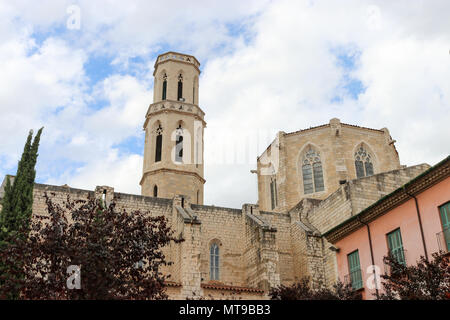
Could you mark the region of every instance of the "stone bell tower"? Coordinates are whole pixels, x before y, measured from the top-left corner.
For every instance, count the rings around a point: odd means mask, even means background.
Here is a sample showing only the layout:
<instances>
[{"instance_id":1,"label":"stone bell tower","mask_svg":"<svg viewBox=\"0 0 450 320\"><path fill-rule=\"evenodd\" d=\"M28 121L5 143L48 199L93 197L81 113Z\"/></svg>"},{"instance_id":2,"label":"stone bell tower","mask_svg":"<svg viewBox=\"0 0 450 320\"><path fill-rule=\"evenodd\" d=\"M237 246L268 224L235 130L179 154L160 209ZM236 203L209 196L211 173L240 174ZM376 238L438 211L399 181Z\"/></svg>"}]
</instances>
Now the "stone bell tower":
<instances>
[{"instance_id":1,"label":"stone bell tower","mask_svg":"<svg viewBox=\"0 0 450 320\"><path fill-rule=\"evenodd\" d=\"M188 196L191 203L198 204L203 204L204 189L203 144L203 133L206 126L204 119L204 113L199 106L199 86L200 64L194 56L173 52L168 52L158 56L154 68L154 92L153 103L149 106L144 124L145 140L143 175L140 182L142 195L165 198L171 198L177 195Z\"/></svg>"}]
</instances>

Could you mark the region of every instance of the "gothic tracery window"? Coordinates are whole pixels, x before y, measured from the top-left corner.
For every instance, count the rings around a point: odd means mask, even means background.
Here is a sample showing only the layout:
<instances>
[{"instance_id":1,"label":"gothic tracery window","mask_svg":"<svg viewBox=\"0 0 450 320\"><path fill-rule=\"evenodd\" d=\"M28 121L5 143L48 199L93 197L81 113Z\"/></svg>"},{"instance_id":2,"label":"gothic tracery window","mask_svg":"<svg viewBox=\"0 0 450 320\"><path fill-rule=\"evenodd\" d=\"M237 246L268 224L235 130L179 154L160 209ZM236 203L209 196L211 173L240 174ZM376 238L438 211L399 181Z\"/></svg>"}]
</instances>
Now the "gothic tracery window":
<instances>
[{"instance_id":1,"label":"gothic tracery window","mask_svg":"<svg viewBox=\"0 0 450 320\"><path fill-rule=\"evenodd\" d=\"M210 247L210 279L213 280L219 280L219 247L217 243L213 243Z\"/></svg>"},{"instance_id":2,"label":"gothic tracery window","mask_svg":"<svg viewBox=\"0 0 450 320\"><path fill-rule=\"evenodd\" d=\"M362 146L361 145L355 153L355 166L357 178L359 178L374 175L373 164L370 153Z\"/></svg>"},{"instance_id":3,"label":"gothic tracery window","mask_svg":"<svg viewBox=\"0 0 450 320\"><path fill-rule=\"evenodd\" d=\"M302 162L302 172L303 178L304 194L308 194L316 192L323 191L324 189L323 170L319 152L310 147L303 157Z\"/></svg>"}]
</instances>

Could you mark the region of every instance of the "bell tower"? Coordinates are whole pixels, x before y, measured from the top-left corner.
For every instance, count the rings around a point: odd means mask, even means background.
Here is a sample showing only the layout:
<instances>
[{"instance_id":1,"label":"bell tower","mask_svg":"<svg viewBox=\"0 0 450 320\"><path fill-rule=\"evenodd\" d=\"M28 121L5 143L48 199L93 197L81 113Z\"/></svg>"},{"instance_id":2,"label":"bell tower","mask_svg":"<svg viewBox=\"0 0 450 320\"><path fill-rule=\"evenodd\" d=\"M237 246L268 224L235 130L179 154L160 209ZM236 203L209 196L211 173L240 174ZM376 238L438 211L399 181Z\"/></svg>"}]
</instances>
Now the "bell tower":
<instances>
[{"instance_id":1,"label":"bell tower","mask_svg":"<svg viewBox=\"0 0 450 320\"><path fill-rule=\"evenodd\" d=\"M176 195L190 196L189 202L196 204L203 204L204 189L203 144L203 135L206 124L204 120L204 113L199 106L199 86L200 64L194 56L172 52L168 52L158 56L154 66L154 92L153 103L149 106L144 124L145 140L143 175L140 182L142 195L163 198L172 198Z\"/></svg>"}]
</instances>

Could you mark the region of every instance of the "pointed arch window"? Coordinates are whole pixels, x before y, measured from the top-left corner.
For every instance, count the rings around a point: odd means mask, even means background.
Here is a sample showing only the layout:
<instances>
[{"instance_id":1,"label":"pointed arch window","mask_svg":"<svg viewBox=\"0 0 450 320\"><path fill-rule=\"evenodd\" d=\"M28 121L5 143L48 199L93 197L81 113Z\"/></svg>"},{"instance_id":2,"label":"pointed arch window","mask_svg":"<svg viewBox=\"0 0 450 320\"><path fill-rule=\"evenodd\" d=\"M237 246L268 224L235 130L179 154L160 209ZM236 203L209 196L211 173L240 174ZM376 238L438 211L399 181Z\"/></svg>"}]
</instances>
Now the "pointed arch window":
<instances>
[{"instance_id":1,"label":"pointed arch window","mask_svg":"<svg viewBox=\"0 0 450 320\"><path fill-rule=\"evenodd\" d=\"M167 96L167 76L164 72L163 78L162 93L162 100L166 100Z\"/></svg>"},{"instance_id":2,"label":"pointed arch window","mask_svg":"<svg viewBox=\"0 0 450 320\"><path fill-rule=\"evenodd\" d=\"M373 175L374 173L373 164L371 156L369 152L362 146L361 145L355 153L355 166L357 178L359 178Z\"/></svg>"},{"instance_id":3,"label":"pointed arch window","mask_svg":"<svg viewBox=\"0 0 450 320\"><path fill-rule=\"evenodd\" d=\"M274 177L272 177L270 183L271 202L271 208L272 210L276 208L277 206L277 193L276 178Z\"/></svg>"},{"instance_id":4,"label":"pointed arch window","mask_svg":"<svg viewBox=\"0 0 450 320\"><path fill-rule=\"evenodd\" d=\"M197 131L195 138L195 160L196 168L198 168L200 166L198 165L202 163L202 128L198 128Z\"/></svg>"},{"instance_id":5,"label":"pointed arch window","mask_svg":"<svg viewBox=\"0 0 450 320\"><path fill-rule=\"evenodd\" d=\"M323 170L319 152L315 151L313 148L309 148L309 149L304 156L302 162L302 172L303 178L304 194L309 194L311 193L323 191L324 189Z\"/></svg>"},{"instance_id":6,"label":"pointed arch window","mask_svg":"<svg viewBox=\"0 0 450 320\"><path fill-rule=\"evenodd\" d=\"M182 100L183 96L183 78L182 74L179 74L178 79L178 86L177 99L178 101Z\"/></svg>"},{"instance_id":7,"label":"pointed arch window","mask_svg":"<svg viewBox=\"0 0 450 320\"><path fill-rule=\"evenodd\" d=\"M176 140L175 157L175 161L178 162L182 162L183 156L183 130L180 123L180 125L176 130Z\"/></svg>"},{"instance_id":8,"label":"pointed arch window","mask_svg":"<svg viewBox=\"0 0 450 320\"><path fill-rule=\"evenodd\" d=\"M217 243L213 243L210 247L210 279L213 280L219 280L219 246Z\"/></svg>"},{"instance_id":9,"label":"pointed arch window","mask_svg":"<svg viewBox=\"0 0 450 320\"><path fill-rule=\"evenodd\" d=\"M153 196L156 197L158 196L158 188L156 184L153 189Z\"/></svg>"},{"instance_id":10,"label":"pointed arch window","mask_svg":"<svg viewBox=\"0 0 450 320\"><path fill-rule=\"evenodd\" d=\"M157 162L161 161L162 151L162 133L163 129L162 128L160 124L156 130L156 137L155 156L155 162Z\"/></svg>"}]
</instances>

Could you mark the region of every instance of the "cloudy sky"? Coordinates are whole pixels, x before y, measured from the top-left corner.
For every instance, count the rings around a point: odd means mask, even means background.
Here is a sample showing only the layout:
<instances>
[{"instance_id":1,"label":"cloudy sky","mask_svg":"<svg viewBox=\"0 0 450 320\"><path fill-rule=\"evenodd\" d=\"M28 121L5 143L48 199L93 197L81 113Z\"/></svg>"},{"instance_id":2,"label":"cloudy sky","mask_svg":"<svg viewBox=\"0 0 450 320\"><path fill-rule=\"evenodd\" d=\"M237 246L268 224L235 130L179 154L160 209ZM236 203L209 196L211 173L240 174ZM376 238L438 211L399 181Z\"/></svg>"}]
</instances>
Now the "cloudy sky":
<instances>
[{"instance_id":1,"label":"cloudy sky","mask_svg":"<svg viewBox=\"0 0 450 320\"><path fill-rule=\"evenodd\" d=\"M145 114L153 96L153 65L158 54L171 50L195 55L201 63L200 106L206 112L205 149L205 203L240 208L243 203L253 203L257 200L256 177L249 172L255 168L256 157L273 138L277 131L288 132L326 123L336 116L343 122L376 128L388 127L399 151L401 164L436 163L450 154L450 4L448 0L299 1L232 0L224 1L157 1L65 0L20 1L0 0L0 180L7 174L14 174L29 129L45 126L37 168L37 182L91 189L98 185L113 185L116 191L140 194L144 137L142 129ZM217 156L218 151L227 149L244 156L227 160ZM260 148L247 147L250 143L255 136L259 136Z\"/></svg>"}]
</instances>

